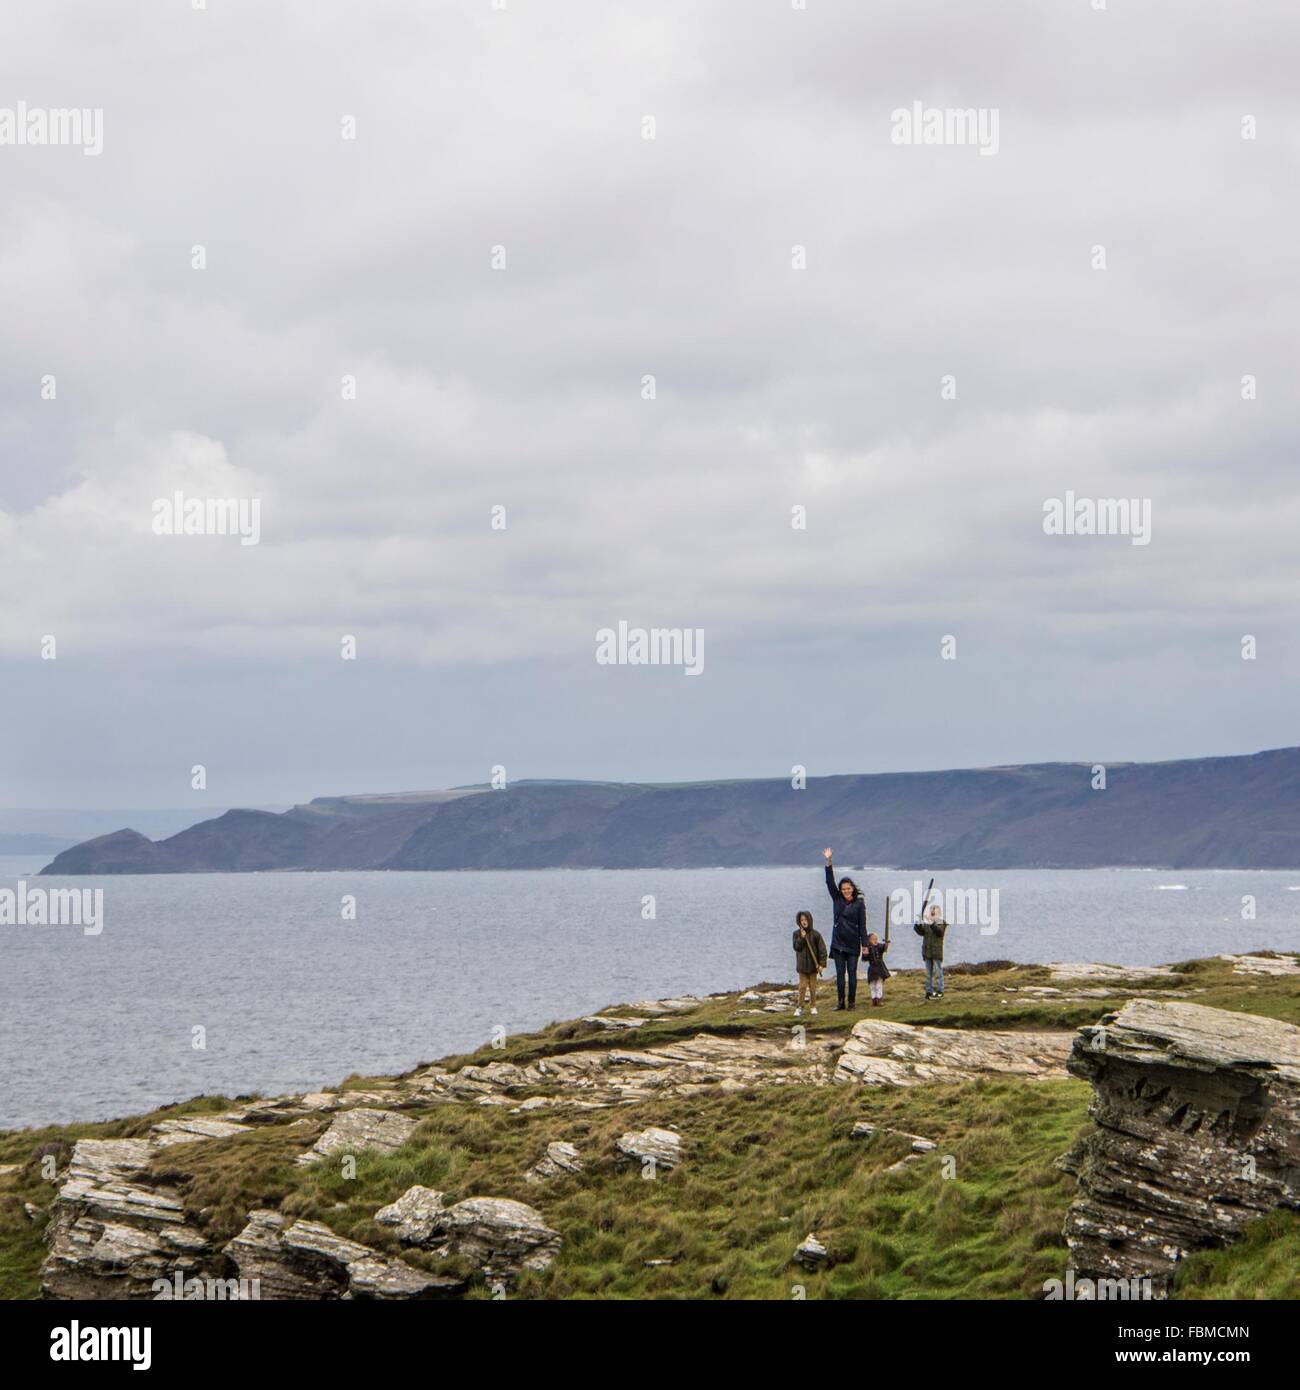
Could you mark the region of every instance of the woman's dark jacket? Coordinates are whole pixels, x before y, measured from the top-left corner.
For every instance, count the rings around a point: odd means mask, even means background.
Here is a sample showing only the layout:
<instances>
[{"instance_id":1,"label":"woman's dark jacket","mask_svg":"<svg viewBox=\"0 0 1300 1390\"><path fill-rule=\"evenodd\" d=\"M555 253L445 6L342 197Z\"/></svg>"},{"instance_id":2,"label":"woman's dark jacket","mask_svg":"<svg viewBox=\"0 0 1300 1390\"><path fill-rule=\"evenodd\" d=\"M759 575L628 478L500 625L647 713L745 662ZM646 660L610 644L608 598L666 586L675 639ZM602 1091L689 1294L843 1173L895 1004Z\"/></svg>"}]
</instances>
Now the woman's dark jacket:
<instances>
[{"instance_id":1,"label":"woman's dark jacket","mask_svg":"<svg viewBox=\"0 0 1300 1390\"><path fill-rule=\"evenodd\" d=\"M819 973L827 961L827 950L825 941L820 932L810 929L805 935L796 929L793 935L793 944L796 955L796 964L798 973L806 975Z\"/></svg>"},{"instance_id":2,"label":"woman's dark jacket","mask_svg":"<svg viewBox=\"0 0 1300 1390\"><path fill-rule=\"evenodd\" d=\"M837 885L832 864L825 865L826 882L833 904L834 924L830 943L832 952L858 954L867 944L866 906L861 897L846 903Z\"/></svg>"},{"instance_id":3,"label":"woman's dark jacket","mask_svg":"<svg viewBox=\"0 0 1300 1390\"><path fill-rule=\"evenodd\" d=\"M869 981L883 981L890 978L890 972L885 963L884 956L888 948L888 941L874 945L868 944L866 948L866 958L868 962L868 968L867 977Z\"/></svg>"}]
</instances>

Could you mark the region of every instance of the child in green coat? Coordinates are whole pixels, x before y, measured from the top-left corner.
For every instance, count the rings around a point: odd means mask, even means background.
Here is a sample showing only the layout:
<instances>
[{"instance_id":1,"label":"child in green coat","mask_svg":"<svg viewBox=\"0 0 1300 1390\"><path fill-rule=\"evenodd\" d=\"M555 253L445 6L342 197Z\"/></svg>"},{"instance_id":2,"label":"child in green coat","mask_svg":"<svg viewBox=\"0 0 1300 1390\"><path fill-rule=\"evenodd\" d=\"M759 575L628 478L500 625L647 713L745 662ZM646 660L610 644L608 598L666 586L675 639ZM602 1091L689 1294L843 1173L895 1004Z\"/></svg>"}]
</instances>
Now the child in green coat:
<instances>
[{"instance_id":1,"label":"child in green coat","mask_svg":"<svg viewBox=\"0 0 1300 1390\"><path fill-rule=\"evenodd\" d=\"M916 934L922 938L922 957L926 975L925 986L925 1000L942 998L944 989L943 963L944 951L944 938L948 925L944 919L940 905L936 903L929 908L923 921L916 923L914 927Z\"/></svg>"}]
</instances>

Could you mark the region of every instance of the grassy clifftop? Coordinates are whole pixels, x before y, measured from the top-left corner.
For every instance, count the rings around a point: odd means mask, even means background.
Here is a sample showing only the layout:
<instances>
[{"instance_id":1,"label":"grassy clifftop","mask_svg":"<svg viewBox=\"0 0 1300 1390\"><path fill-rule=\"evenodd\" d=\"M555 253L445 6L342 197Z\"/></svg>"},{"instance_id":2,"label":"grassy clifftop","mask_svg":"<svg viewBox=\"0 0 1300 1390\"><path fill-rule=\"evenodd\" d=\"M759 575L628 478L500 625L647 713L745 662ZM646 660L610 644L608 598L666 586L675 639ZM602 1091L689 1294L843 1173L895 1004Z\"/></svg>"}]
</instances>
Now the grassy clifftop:
<instances>
[{"instance_id":1,"label":"grassy clifftop","mask_svg":"<svg viewBox=\"0 0 1300 1390\"><path fill-rule=\"evenodd\" d=\"M895 976L886 1009L831 1012L832 990L817 1018L794 1020L778 987L687 1002L656 1017L626 1005L603 1010L604 1023L567 1022L394 1078L352 1077L336 1090L335 1100L377 1096L418 1123L407 1141L392 1152L358 1152L353 1176L338 1162L297 1163L339 1111L295 1112L227 1137L160 1148L145 1177L182 1193L186 1216L218 1247L237 1233L254 1207L319 1221L338 1234L396 1255L394 1232L373 1220L376 1211L416 1184L446 1192L448 1202L471 1196L508 1197L534 1206L564 1242L549 1268L523 1273L511 1297L640 1297L825 1298L1037 1298L1067 1264L1061 1226L1076 1185L1055 1163L1088 1126L1089 1086L1065 1076L972 1075L901 1086L868 1086L793 1075L806 1058L832 1057L861 1018L924 1024L962 1031L1063 1032L1094 1021L1139 991L1300 1022L1300 976L1244 973L1225 960L1187 962L1166 975L1067 979L1043 967L998 966L950 972L945 999L926 1005L915 971ZM160 1121L230 1112L236 1101L205 1097L128 1120L0 1134L0 1297L37 1297L45 1220L58 1185L41 1178L41 1157L53 1154L61 1170L77 1138L144 1138ZM1262 1220L1242 1245L1189 1259L1174 1293L1197 1297L1296 1297L1300 1225L1293 1215ZM748 1070L691 1063L690 1082L648 1064L700 1039L732 1040L746 1048L788 1047L794 1026L806 1027L807 1048ZM538 1062L589 1059L594 1049L618 1050L614 1073L657 1077L617 1102L548 1082ZM650 1180L617 1159L618 1137L651 1126L671 1128L682 1137L682 1162ZM531 1182L525 1174L555 1141L574 1145L583 1170ZM826 1249L828 1260L811 1270L794 1261L795 1248L812 1232ZM472 1275L464 1260L403 1251L413 1265ZM529 1085L504 1084L502 1066L533 1068ZM935 1148L914 1155L912 1136L933 1140ZM475 1094L476 1077L490 1075L494 1089ZM853 1137L864 1121L876 1128L870 1137ZM491 1296L481 1281L469 1296Z\"/></svg>"}]
</instances>

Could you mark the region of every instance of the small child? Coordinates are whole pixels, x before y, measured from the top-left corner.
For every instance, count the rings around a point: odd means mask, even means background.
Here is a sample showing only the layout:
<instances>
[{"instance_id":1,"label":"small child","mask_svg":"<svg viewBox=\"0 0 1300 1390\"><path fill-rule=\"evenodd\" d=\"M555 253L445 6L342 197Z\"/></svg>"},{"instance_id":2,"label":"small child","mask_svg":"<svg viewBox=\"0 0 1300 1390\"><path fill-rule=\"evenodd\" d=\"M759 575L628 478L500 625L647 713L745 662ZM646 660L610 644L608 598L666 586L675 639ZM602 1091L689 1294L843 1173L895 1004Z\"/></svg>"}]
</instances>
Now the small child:
<instances>
[{"instance_id":1,"label":"small child","mask_svg":"<svg viewBox=\"0 0 1300 1390\"><path fill-rule=\"evenodd\" d=\"M873 1007L882 1006L884 1001L884 981L891 977L884 958L889 948L889 941L881 943L877 934L873 932L868 934L868 943L863 952L863 957L868 963L867 977L870 986L871 1002Z\"/></svg>"},{"instance_id":2,"label":"small child","mask_svg":"<svg viewBox=\"0 0 1300 1390\"><path fill-rule=\"evenodd\" d=\"M811 913L804 910L796 913L796 929L793 935L793 946L796 956L796 964L799 980L798 1005L794 1012L794 1017L800 1017L806 993L810 1007L809 1014L816 1017L816 987L819 974L825 968L828 957L826 943L820 932L815 930Z\"/></svg>"},{"instance_id":3,"label":"small child","mask_svg":"<svg viewBox=\"0 0 1300 1390\"><path fill-rule=\"evenodd\" d=\"M936 902L928 910L923 921L915 924L914 930L922 939L922 956L925 973L925 1000L942 998L944 990L943 958L944 950L944 938L948 925L944 919L940 905Z\"/></svg>"}]
</instances>

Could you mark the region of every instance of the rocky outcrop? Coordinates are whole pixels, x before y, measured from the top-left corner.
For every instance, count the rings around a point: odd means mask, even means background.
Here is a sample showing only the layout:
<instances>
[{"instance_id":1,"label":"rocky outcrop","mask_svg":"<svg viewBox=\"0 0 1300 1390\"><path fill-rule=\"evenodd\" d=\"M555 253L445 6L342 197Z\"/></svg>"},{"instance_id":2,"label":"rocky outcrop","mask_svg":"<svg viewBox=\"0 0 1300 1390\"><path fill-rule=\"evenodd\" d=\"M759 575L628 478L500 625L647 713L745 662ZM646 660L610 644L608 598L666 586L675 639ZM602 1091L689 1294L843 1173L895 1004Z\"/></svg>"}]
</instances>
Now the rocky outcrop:
<instances>
[{"instance_id":1,"label":"rocky outcrop","mask_svg":"<svg viewBox=\"0 0 1300 1390\"><path fill-rule=\"evenodd\" d=\"M1096 1000L1115 1000L1117 995L1128 998L1145 996L1163 999L1186 997L1205 990L1192 988L1171 989L1171 983L1185 982L1187 978L1172 967L1159 965L1127 967L1095 962L1053 962L1045 966L1053 983L1049 985L1034 984L1024 985L1006 984L1002 987L1008 995L1027 995L1035 999L1074 1003Z\"/></svg>"},{"instance_id":2,"label":"rocky outcrop","mask_svg":"<svg viewBox=\"0 0 1300 1390\"><path fill-rule=\"evenodd\" d=\"M252 1100L238 1104L218 1118L249 1126L277 1123L285 1119L300 1118L319 1113L325 1113L340 1107L338 1093L324 1092Z\"/></svg>"},{"instance_id":3,"label":"rocky outcrop","mask_svg":"<svg viewBox=\"0 0 1300 1390\"><path fill-rule=\"evenodd\" d=\"M880 1086L904 1086L936 1081L956 1081L987 1074L1011 1074L1033 1078L1063 1077L1074 1034L1067 1032L999 1032L920 1026L866 1019L856 1024L841 1054L835 1073L835 1081Z\"/></svg>"},{"instance_id":4,"label":"rocky outcrop","mask_svg":"<svg viewBox=\"0 0 1300 1390\"><path fill-rule=\"evenodd\" d=\"M810 1272L825 1268L829 1263L829 1255L826 1246L811 1232L796 1249L794 1253L794 1260Z\"/></svg>"},{"instance_id":5,"label":"rocky outcrop","mask_svg":"<svg viewBox=\"0 0 1300 1390\"><path fill-rule=\"evenodd\" d=\"M933 1151L937 1148L937 1143L925 1137L886 1127L882 1127L863 1121L854 1124L850 1137L854 1139L872 1139L878 1134L906 1139L913 1153L922 1154Z\"/></svg>"},{"instance_id":6,"label":"rocky outcrop","mask_svg":"<svg viewBox=\"0 0 1300 1390\"><path fill-rule=\"evenodd\" d=\"M706 1001L697 996L684 996L677 998L638 1001L628 1006L635 1013L656 1017L693 1011Z\"/></svg>"},{"instance_id":7,"label":"rocky outcrop","mask_svg":"<svg viewBox=\"0 0 1300 1390\"><path fill-rule=\"evenodd\" d=\"M1076 1278L1150 1280L1153 1296L1165 1296L1178 1262L1191 1250L1222 1245L1238 1237L1252 1219L1279 1206L1300 1209L1300 1029L1276 1020L1185 1003L1135 1000L1099 1024L1079 1030L1069 1061L1070 1072L1092 1083L1095 1093L1091 1113L1098 1126L1061 1163L1078 1178L1080 1191L1067 1216L1065 1230Z\"/></svg>"},{"instance_id":8,"label":"rocky outcrop","mask_svg":"<svg viewBox=\"0 0 1300 1390\"><path fill-rule=\"evenodd\" d=\"M441 1192L419 1186L409 1189L396 1202L376 1212L375 1222L392 1227L402 1244L432 1251L440 1256L457 1255L471 1262L487 1279L512 1282L525 1270L540 1270L548 1267L560 1249L561 1236L546 1225L540 1213L527 1204L504 1198L472 1197L445 1208Z\"/></svg>"},{"instance_id":9,"label":"rocky outcrop","mask_svg":"<svg viewBox=\"0 0 1300 1390\"><path fill-rule=\"evenodd\" d=\"M792 1013L796 1006L796 993L792 988L774 987L747 991L739 995L739 1002L757 1006L739 1011L751 1014L774 1013Z\"/></svg>"},{"instance_id":10,"label":"rocky outcrop","mask_svg":"<svg viewBox=\"0 0 1300 1390\"><path fill-rule=\"evenodd\" d=\"M178 1146L236 1138L250 1129L251 1108L226 1114L162 1120L142 1139L78 1140L52 1207L46 1233L48 1253L40 1271L43 1295L57 1299L146 1299L158 1297L160 1280L173 1287L195 1280L222 1280L233 1262L243 1278L265 1278L261 1298L423 1298L463 1291L464 1281L428 1278L419 1270L334 1235L318 1223L298 1222L287 1230L277 1213L251 1212L246 1228L222 1250L187 1212L180 1190L152 1170L154 1158ZM417 1121L394 1113L359 1108L341 1111L325 1135L298 1161L317 1161L326 1155L363 1149L393 1149L406 1140ZM259 1121L273 1115L283 1121L326 1108L303 1097L256 1103Z\"/></svg>"},{"instance_id":11,"label":"rocky outcrop","mask_svg":"<svg viewBox=\"0 0 1300 1390\"><path fill-rule=\"evenodd\" d=\"M216 1138L225 1138L248 1130L250 1126L220 1117L197 1116L159 1122L152 1128L151 1133L155 1147L164 1147Z\"/></svg>"},{"instance_id":12,"label":"rocky outcrop","mask_svg":"<svg viewBox=\"0 0 1300 1390\"><path fill-rule=\"evenodd\" d=\"M524 1203L504 1198L476 1197L457 1202L444 1213L439 1232L430 1248L441 1254L454 1253L468 1259L489 1279L511 1281L524 1271L545 1269L558 1253L561 1241L559 1233L549 1228L536 1210Z\"/></svg>"},{"instance_id":13,"label":"rocky outcrop","mask_svg":"<svg viewBox=\"0 0 1300 1390\"><path fill-rule=\"evenodd\" d=\"M539 1183L562 1174L577 1174L583 1170L583 1164L578 1150L573 1144L562 1141L553 1141L547 1145L546 1152L541 1159L526 1172L525 1177L528 1182Z\"/></svg>"},{"instance_id":14,"label":"rocky outcrop","mask_svg":"<svg viewBox=\"0 0 1300 1390\"><path fill-rule=\"evenodd\" d=\"M335 1234L319 1222L302 1220L287 1226L284 1218L274 1211L256 1210L250 1213L248 1224L227 1246L227 1253L241 1280L257 1287L261 1299L282 1300L359 1299L390 1300L428 1299L455 1296L465 1292L465 1280L428 1272Z\"/></svg>"},{"instance_id":15,"label":"rocky outcrop","mask_svg":"<svg viewBox=\"0 0 1300 1390\"><path fill-rule=\"evenodd\" d=\"M279 1122L286 1118L301 1118L316 1114L328 1114L356 1108L401 1108L413 1103L409 1090L391 1086L380 1089L313 1092L254 1100L237 1106L213 1118L249 1126Z\"/></svg>"},{"instance_id":16,"label":"rocky outcrop","mask_svg":"<svg viewBox=\"0 0 1300 1390\"><path fill-rule=\"evenodd\" d=\"M823 1084L830 1079L839 1044L832 1038L763 1035L725 1036L702 1033L694 1037L645 1049L584 1049L565 1052L522 1065L502 1061L467 1065L453 1071L431 1066L415 1075L416 1093L422 1101L471 1101L520 1109L557 1105L575 1108L600 1108L670 1095L691 1095L742 1090L760 1084Z\"/></svg>"},{"instance_id":17,"label":"rocky outcrop","mask_svg":"<svg viewBox=\"0 0 1300 1390\"><path fill-rule=\"evenodd\" d=\"M645 1173L661 1168L667 1170L676 1167L682 1160L682 1136L671 1130L655 1127L649 1127L641 1131L624 1133L616 1142L616 1160L623 1166L638 1165Z\"/></svg>"},{"instance_id":18,"label":"rocky outcrop","mask_svg":"<svg viewBox=\"0 0 1300 1390\"><path fill-rule=\"evenodd\" d=\"M440 1222L446 1210L443 1191L416 1185L408 1189L394 1202L378 1210L374 1216L375 1223L391 1228L401 1243L409 1245L426 1245L440 1228Z\"/></svg>"},{"instance_id":19,"label":"rocky outcrop","mask_svg":"<svg viewBox=\"0 0 1300 1390\"><path fill-rule=\"evenodd\" d=\"M1219 959L1231 963L1235 973L1277 976L1300 974L1300 957L1271 953L1265 954L1220 955Z\"/></svg>"},{"instance_id":20,"label":"rocky outcrop","mask_svg":"<svg viewBox=\"0 0 1300 1390\"><path fill-rule=\"evenodd\" d=\"M391 1152L408 1141L418 1122L413 1118L390 1111L358 1107L340 1112L308 1152L298 1157L298 1164L311 1164L334 1155L364 1151Z\"/></svg>"},{"instance_id":21,"label":"rocky outcrop","mask_svg":"<svg viewBox=\"0 0 1300 1390\"><path fill-rule=\"evenodd\" d=\"M82 1140L76 1143L46 1231L49 1252L40 1270L43 1295L57 1299L143 1299L155 1297L154 1281L219 1275L223 1262L201 1231L187 1219L182 1199L174 1187L149 1182L146 1171L156 1149L147 1139Z\"/></svg>"},{"instance_id":22,"label":"rocky outcrop","mask_svg":"<svg viewBox=\"0 0 1300 1390\"><path fill-rule=\"evenodd\" d=\"M1171 966L1163 965L1128 967L1096 962L1052 962L1046 966L1053 979L1071 982L1113 982L1124 984L1137 980L1167 978L1178 979L1179 975Z\"/></svg>"},{"instance_id":23,"label":"rocky outcrop","mask_svg":"<svg viewBox=\"0 0 1300 1390\"><path fill-rule=\"evenodd\" d=\"M906 1171L938 1148L937 1143L930 1139L907 1132L863 1121L855 1123L850 1135L852 1139L872 1140L879 1135L906 1140L910 1151L901 1159L882 1169L882 1174L891 1174Z\"/></svg>"}]
</instances>

